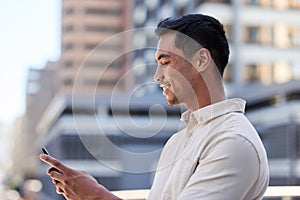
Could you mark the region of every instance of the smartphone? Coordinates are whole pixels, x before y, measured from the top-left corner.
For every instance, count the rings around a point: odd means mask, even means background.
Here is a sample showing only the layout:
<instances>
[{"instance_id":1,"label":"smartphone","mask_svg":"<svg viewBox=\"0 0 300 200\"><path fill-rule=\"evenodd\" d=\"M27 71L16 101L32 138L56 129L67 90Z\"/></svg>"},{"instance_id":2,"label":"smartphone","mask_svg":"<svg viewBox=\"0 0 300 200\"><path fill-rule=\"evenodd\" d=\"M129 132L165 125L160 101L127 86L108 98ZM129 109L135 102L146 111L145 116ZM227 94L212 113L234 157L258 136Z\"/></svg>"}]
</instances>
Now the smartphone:
<instances>
[{"instance_id":1,"label":"smartphone","mask_svg":"<svg viewBox=\"0 0 300 200\"><path fill-rule=\"evenodd\" d=\"M50 155L46 148L44 147L41 148L41 149L43 153L50 156ZM56 171L60 173L61 173L59 170L53 167L52 166L51 170Z\"/></svg>"},{"instance_id":2,"label":"smartphone","mask_svg":"<svg viewBox=\"0 0 300 200\"><path fill-rule=\"evenodd\" d=\"M49 155L50 155L45 147L42 147L41 149L44 154Z\"/></svg>"}]
</instances>

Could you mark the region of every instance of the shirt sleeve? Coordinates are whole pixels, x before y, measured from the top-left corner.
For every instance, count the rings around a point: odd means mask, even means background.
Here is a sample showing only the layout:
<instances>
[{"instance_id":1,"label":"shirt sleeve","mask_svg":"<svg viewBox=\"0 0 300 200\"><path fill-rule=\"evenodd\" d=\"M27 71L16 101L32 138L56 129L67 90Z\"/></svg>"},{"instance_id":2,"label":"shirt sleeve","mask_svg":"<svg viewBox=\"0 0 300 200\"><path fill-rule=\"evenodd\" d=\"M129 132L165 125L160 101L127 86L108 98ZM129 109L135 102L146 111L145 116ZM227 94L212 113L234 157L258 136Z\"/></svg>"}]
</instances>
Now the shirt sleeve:
<instances>
[{"instance_id":1,"label":"shirt sleeve","mask_svg":"<svg viewBox=\"0 0 300 200\"><path fill-rule=\"evenodd\" d=\"M259 158L255 148L248 140L242 137L231 137L218 142L214 147L210 147L209 151L206 156L201 157L195 171L180 194L178 200L196 200L202 199L209 200L224 199L222 200L244 199L248 199L251 192L251 190L259 176Z\"/></svg>"}]
</instances>

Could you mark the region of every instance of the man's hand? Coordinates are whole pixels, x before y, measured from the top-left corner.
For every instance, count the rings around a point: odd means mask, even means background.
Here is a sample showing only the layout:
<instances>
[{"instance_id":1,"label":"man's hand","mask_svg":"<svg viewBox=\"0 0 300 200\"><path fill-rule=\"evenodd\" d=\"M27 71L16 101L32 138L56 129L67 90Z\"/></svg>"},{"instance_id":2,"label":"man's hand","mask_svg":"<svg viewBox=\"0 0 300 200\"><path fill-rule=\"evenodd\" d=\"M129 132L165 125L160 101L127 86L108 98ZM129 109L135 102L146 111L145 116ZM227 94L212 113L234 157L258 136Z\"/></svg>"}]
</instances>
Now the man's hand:
<instances>
[{"instance_id":1,"label":"man's hand","mask_svg":"<svg viewBox=\"0 0 300 200\"><path fill-rule=\"evenodd\" d=\"M103 186L98 183L95 179L86 172L74 170L64 165L56 159L48 155L40 154L40 159L45 162L52 166L47 172L47 173L51 178L56 187L56 192L63 195L66 199L71 200L118 200L121 198L116 197Z\"/></svg>"}]
</instances>

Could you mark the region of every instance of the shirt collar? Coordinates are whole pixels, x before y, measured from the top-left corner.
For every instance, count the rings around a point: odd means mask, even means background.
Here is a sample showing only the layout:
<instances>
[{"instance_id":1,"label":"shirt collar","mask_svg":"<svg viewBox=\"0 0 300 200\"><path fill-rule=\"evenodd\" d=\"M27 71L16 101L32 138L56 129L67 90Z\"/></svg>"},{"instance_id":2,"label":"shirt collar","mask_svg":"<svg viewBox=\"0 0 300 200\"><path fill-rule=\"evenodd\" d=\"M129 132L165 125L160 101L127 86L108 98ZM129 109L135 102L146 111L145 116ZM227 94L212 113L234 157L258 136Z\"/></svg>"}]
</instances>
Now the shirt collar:
<instances>
[{"instance_id":1,"label":"shirt collar","mask_svg":"<svg viewBox=\"0 0 300 200\"><path fill-rule=\"evenodd\" d=\"M199 123L201 123L215 118L228 113L233 112L237 112L244 113L245 109L246 102L242 99L235 98L233 99L229 99L219 102L204 107L192 112L188 110L189 111L184 112L181 117L181 120L186 122L188 125L188 123L192 117L193 118Z\"/></svg>"}]
</instances>

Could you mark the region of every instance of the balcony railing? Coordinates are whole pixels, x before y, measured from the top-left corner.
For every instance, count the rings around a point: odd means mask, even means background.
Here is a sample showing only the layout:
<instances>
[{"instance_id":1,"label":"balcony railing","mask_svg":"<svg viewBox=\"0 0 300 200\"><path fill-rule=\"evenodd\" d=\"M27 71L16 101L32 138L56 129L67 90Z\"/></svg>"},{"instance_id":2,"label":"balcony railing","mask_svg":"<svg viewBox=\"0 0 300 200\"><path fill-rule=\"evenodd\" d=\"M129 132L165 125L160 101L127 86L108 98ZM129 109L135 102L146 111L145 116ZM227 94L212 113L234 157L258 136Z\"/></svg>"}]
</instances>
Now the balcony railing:
<instances>
[{"instance_id":1,"label":"balcony railing","mask_svg":"<svg viewBox=\"0 0 300 200\"><path fill-rule=\"evenodd\" d=\"M269 186L267 189L267 190L264 195L265 198L280 198L283 200L292 200L293 197L300 197L300 186ZM149 192L149 190L125 190L121 191L114 191L113 193L117 196L125 200L145 200Z\"/></svg>"}]
</instances>

